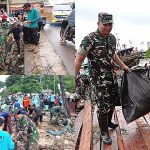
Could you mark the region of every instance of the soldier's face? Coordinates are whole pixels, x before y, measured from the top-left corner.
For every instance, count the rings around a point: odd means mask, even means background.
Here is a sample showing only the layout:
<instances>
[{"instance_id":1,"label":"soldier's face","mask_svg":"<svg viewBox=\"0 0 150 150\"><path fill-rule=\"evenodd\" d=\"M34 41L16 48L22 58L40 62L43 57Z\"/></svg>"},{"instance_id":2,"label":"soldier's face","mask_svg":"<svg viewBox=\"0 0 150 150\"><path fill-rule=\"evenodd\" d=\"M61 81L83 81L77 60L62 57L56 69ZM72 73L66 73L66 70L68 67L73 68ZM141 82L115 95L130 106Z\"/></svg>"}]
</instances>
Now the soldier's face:
<instances>
[{"instance_id":1,"label":"soldier's face","mask_svg":"<svg viewBox=\"0 0 150 150\"><path fill-rule=\"evenodd\" d=\"M112 26L112 23L106 24L105 25L101 23L103 22L98 22L98 27L100 32L104 37L108 37L110 32L111 32L113 24Z\"/></svg>"}]
</instances>

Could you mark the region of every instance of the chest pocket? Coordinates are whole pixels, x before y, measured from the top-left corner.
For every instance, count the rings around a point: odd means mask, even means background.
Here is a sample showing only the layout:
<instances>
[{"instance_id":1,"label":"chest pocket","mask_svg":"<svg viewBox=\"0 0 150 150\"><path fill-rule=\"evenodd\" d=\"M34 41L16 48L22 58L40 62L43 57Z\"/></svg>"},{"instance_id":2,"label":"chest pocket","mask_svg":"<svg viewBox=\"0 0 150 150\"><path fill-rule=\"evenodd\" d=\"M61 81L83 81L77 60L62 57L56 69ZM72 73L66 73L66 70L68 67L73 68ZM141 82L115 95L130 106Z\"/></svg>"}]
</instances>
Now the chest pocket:
<instances>
[{"instance_id":1,"label":"chest pocket","mask_svg":"<svg viewBox=\"0 0 150 150\"><path fill-rule=\"evenodd\" d=\"M95 55L99 57L100 58L106 58L109 52L107 48L107 47L108 46L101 41L95 41L94 44L95 51Z\"/></svg>"}]
</instances>

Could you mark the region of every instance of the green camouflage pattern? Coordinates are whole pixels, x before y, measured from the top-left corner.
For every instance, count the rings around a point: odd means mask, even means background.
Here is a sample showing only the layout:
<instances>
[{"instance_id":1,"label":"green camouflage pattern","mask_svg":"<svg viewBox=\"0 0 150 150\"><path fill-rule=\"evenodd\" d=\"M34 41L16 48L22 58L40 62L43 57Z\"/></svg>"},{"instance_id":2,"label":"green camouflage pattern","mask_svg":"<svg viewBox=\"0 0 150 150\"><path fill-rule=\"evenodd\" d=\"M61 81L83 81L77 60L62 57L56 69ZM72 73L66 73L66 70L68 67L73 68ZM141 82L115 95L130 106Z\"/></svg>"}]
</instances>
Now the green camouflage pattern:
<instances>
[{"instance_id":1,"label":"green camouflage pattern","mask_svg":"<svg viewBox=\"0 0 150 150\"><path fill-rule=\"evenodd\" d=\"M19 133L18 140L22 142L25 147L28 147L29 150L29 147L32 147L32 150L36 150L37 148L38 143L39 139L39 133L35 124L30 118L24 115L22 115L22 117L18 122L18 131L22 131L22 132L20 135Z\"/></svg>"},{"instance_id":2,"label":"green camouflage pattern","mask_svg":"<svg viewBox=\"0 0 150 150\"><path fill-rule=\"evenodd\" d=\"M100 115L101 114L111 111L109 110L114 108L114 103L111 97L115 94L116 88L115 84L116 80L114 72L114 64L115 66L114 60L116 48L116 38L111 34L106 38L101 35L98 29L97 30L97 31L91 33L84 38L81 43L80 48L79 54L87 56L89 63L90 68L89 73L90 78L89 78L91 85L94 97L94 102L96 102L98 106Z\"/></svg>"}]
</instances>

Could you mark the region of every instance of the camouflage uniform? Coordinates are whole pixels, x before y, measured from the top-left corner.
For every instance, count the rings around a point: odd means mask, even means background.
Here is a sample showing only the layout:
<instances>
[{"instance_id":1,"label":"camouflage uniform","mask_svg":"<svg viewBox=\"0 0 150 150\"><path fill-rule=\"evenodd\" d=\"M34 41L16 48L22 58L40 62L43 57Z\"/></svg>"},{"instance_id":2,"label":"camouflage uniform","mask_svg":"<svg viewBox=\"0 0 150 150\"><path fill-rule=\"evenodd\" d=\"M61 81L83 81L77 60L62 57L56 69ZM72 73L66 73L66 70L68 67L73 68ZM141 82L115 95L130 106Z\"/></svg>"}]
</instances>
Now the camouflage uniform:
<instances>
[{"instance_id":1,"label":"camouflage uniform","mask_svg":"<svg viewBox=\"0 0 150 150\"><path fill-rule=\"evenodd\" d=\"M114 71L114 58L116 47L116 38L111 34L110 33L108 37L103 37L99 31L98 28L96 31L91 33L84 38L81 43L78 53L87 57L89 61L90 70L89 71L90 79L95 97L95 100L93 100L97 103L99 110L99 114L102 114L107 113L114 108L114 102L112 98L113 97L115 96L118 86L117 85L115 89L113 89L116 81Z\"/></svg>"},{"instance_id":2,"label":"camouflage uniform","mask_svg":"<svg viewBox=\"0 0 150 150\"><path fill-rule=\"evenodd\" d=\"M18 122L18 127L19 131L22 131L21 135L20 133L19 135L17 139L17 140L21 142L21 147L19 146L17 147L23 148L23 146L25 150L38 150L38 149L39 133L36 127L36 126L32 120L25 115L22 115L21 119Z\"/></svg>"},{"instance_id":3,"label":"camouflage uniform","mask_svg":"<svg viewBox=\"0 0 150 150\"><path fill-rule=\"evenodd\" d=\"M89 78L88 75L84 74L82 74L77 78L76 83L76 93L80 95L82 99L86 99L85 93L87 89L88 90L89 85L90 86L89 82Z\"/></svg>"}]
</instances>

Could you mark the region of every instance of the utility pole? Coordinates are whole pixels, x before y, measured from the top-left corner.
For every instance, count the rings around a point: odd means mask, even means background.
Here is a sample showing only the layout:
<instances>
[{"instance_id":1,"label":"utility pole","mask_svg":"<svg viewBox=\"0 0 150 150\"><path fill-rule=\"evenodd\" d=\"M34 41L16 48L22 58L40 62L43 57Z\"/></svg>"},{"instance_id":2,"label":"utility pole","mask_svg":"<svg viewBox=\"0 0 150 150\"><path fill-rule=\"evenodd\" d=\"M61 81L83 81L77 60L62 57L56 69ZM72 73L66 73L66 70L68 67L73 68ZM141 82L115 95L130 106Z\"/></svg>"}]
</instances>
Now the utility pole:
<instances>
[{"instance_id":1,"label":"utility pole","mask_svg":"<svg viewBox=\"0 0 150 150\"><path fill-rule=\"evenodd\" d=\"M9 14L9 0L7 0L7 11Z\"/></svg>"},{"instance_id":2,"label":"utility pole","mask_svg":"<svg viewBox=\"0 0 150 150\"><path fill-rule=\"evenodd\" d=\"M70 115L68 106L68 102L66 101L66 97L64 87L64 83L63 76L61 75L59 75L60 89L62 96L63 101L66 112L67 118L70 118Z\"/></svg>"},{"instance_id":3,"label":"utility pole","mask_svg":"<svg viewBox=\"0 0 150 150\"><path fill-rule=\"evenodd\" d=\"M56 84L55 83L55 74L54 77L54 95L56 90L55 89Z\"/></svg>"}]
</instances>

